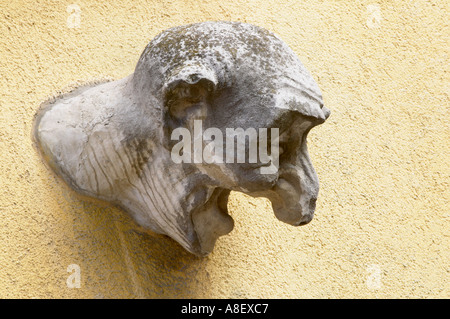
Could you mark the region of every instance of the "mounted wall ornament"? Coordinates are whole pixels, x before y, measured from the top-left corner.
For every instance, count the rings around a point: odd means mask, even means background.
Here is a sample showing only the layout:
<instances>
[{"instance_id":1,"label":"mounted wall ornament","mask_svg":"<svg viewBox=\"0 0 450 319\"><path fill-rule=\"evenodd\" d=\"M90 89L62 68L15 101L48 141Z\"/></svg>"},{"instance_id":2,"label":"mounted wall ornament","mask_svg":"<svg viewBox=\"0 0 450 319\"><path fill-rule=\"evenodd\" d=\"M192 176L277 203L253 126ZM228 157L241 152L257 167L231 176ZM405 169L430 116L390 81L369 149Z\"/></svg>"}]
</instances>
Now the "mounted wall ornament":
<instances>
[{"instance_id":1,"label":"mounted wall ornament","mask_svg":"<svg viewBox=\"0 0 450 319\"><path fill-rule=\"evenodd\" d=\"M230 232L234 222L227 212L227 202L230 190L270 198L276 218L293 225L304 225L312 219L319 188L318 179L307 152L306 137L310 129L326 120L330 112L324 107L319 87L291 49L275 35L259 27L237 22L205 22L172 28L161 33L148 44L138 62L134 73L123 79L78 88L43 104L35 119L34 136L40 152L51 168L78 193L117 204L130 214L138 224L154 232L168 235L193 254L204 256L212 251L217 238Z\"/></svg>"}]
</instances>

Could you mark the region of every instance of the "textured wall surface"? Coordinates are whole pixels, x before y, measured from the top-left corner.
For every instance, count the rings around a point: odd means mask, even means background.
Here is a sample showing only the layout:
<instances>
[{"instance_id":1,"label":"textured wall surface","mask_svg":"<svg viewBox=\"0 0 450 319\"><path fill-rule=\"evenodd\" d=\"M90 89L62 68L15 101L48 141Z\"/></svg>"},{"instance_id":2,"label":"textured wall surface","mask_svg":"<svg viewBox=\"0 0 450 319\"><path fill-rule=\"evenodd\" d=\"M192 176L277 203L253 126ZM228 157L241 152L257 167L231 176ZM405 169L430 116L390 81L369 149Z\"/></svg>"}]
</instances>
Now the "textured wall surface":
<instances>
[{"instance_id":1,"label":"textured wall surface","mask_svg":"<svg viewBox=\"0 0 450 319\"><path fill-rule=\"evenodd\" d=\"M449 5L447 1L190 1L33 1L0 1L0 298L7 298L404 298L450 298L449 205L449 31ZM297 228L278 222L267 200L233 193L228 205L236 226L230 234L219 239L213 253L205 258L193 257L168 237L145 234L119 209L78 196L48 170L34 148L31 136L34 115L41 102L50 96L77 83L102 78L118 79L132 73L143 47L160 31L173 26L208 20L228 20L252 23L273 31L292 47L321 87L325 103L333 112L325 124L314 129L309 136L310 153L321 183L315 218L310 224ZM80 268L80 288L73 288L69 266L75 264Z\"/></svg>"}]
</instances>

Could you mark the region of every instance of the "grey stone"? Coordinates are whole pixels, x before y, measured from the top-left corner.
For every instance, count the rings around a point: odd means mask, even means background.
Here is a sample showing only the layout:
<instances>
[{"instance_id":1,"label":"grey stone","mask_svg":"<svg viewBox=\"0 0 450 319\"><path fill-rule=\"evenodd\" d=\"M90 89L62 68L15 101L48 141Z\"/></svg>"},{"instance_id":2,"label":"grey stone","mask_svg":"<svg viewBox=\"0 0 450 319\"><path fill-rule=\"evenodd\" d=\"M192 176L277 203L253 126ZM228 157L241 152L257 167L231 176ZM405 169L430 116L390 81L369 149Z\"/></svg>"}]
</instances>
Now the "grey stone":
<instances>
[{"instance_id":1,"label":"grey stone","mask_svg":"<svg viewBox=\"0 0 450 319\"><path fill-rule=\"evenodd\" d=\"M119 205L131 215L138 224L152 231L170 236L191 253L202 256L211 252L218 237L230 233L234 222L227 212L227 199L231 190L270 198L276 218L293 225L304 225L312 219L319 188L318 179L307 152L306 137L311 128L324 122L331 112L323 106L321 93L316 83L291 49L275 35L257 26L232 22L205 22L172 28L161 33L150 42L141 55L134 73L123 79L78 88L42 105L36 119L34 136L43 157L55 172L79 193ZM204 128L218 128L226 135L226 128L259 129L279 128L279 163L272 173L260 173L265 164L259 158L256 163L174 163L171 153L177 141L170 138L175 129L181 127L194 130L194 120L201 120ZM244 152L249 153L248 144Z\"/></svg>"}]
</instances>

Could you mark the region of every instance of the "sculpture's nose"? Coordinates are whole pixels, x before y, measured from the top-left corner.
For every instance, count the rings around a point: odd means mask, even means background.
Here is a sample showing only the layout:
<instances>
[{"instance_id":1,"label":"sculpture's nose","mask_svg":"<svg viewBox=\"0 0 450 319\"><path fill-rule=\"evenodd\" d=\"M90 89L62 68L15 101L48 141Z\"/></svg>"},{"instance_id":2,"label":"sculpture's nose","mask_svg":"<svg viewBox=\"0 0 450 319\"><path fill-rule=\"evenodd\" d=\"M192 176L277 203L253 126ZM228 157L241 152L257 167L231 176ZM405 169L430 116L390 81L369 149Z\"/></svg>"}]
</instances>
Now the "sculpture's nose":
<instances>
[{"instance_id":1,"label":"sculpture's nose","mask_svg":"<svg viewBox=\"0 0 450 319\"><path fill-rule=\"evenodd\" d=\"M297 225L301 226L305 225L312 221L313 217L314 217L314 213L316 205L317 197L312 197L309 202L309 205L307 213L304 212L304 214L299 224Z\"/></svg>"},{"instance_id":2,"label":"sculpture's nose","mask_svg":"<svg viewBox=\"0 0 450 319\"><path fill-rule=\"evenodd\" d=\"M281 169L280 176L273 190L280 197L281 201L273 203L274 212L278 219L292 225L304 225L308 223L313 219L318 193L319 185L317 176L310 162L309 158L305 153L305 157L300 159L295 165L289 164L282 164Z\"/></svg>"}]
</instances>

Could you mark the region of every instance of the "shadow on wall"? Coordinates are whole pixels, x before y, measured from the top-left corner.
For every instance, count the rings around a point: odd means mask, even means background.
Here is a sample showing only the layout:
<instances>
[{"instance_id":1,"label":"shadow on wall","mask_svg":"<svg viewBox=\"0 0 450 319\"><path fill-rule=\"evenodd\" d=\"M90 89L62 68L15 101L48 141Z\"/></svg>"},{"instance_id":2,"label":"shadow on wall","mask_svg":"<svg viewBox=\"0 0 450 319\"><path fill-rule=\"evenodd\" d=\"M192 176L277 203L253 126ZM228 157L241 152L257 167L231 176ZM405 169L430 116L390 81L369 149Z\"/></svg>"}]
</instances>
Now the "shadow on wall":
<instances>
[{"instance_id":1,"label":"shadow on wall","mask_svg":"<svg viewBox=\"0 0 450 319\"><path fill-rule=\"evenodd\" d=\"M206 269L209 257L200 258L188 252L180 245L169 237L149 232L137 225L124 211L109 204L97 200L84 197L74 192L62 181L56 177L58 186L63 188L63 196L58 199L62 207L69 205L70 209L61 209L59 214L70 214L70 219L65 216L60 217L73 221L73 238L69 238L73 246L71 250L77 253L75 264L79 264L81 271L81 288L79 292L82 297L90 296L94 298L208 298L210 279Z\"/></svg>"}]
</instances>

